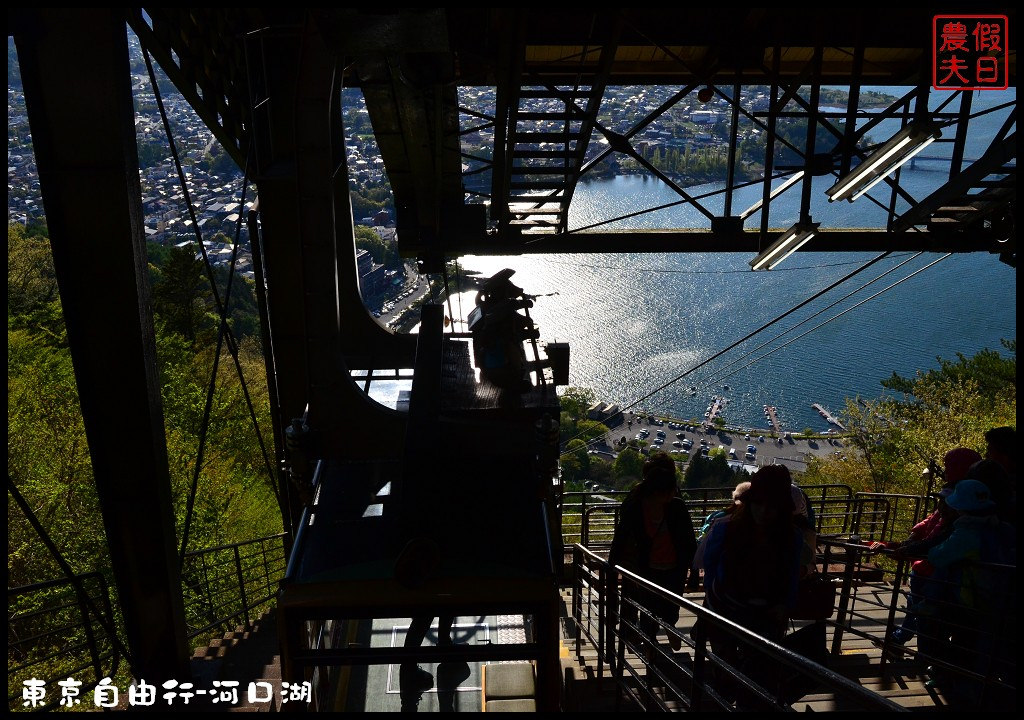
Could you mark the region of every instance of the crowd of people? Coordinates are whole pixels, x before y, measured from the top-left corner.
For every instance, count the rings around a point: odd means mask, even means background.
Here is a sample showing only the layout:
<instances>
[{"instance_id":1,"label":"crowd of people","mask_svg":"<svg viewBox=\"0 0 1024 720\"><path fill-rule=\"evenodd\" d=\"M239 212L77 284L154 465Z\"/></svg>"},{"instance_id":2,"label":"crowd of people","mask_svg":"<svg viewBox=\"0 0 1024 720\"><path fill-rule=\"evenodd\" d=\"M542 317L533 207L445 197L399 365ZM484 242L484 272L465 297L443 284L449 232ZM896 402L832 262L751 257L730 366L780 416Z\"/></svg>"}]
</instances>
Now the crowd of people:
<instances>
[{"instance_id":1,"label":"crowd of people","mask_svg":"<svg viewBox=\"0 0 1024 720\"><path fill-rule=\"evenodd\" d=\"M918 635L918 655L930 662L928 686L941 688L951 703L970 707L980 700L982 688L977 681L953 669L964 668L978 675L997 678L1007 674L1007 639L1016 629L1006 626L1012 615L1006 612L1014 594L1016 556L1015 428L1001 427L986 432L986 457L969 448L954 448L943 457L944 479L936 510L913 528L908 539L898 543L872 543L872 550L889 550L898 558L911 561L907 610L902 625L891 632L890 641L902 646Z\"/></svg>"},{"instance_id":2,"label":"crowd of people","mask_svg":"<svg viewBox=\"0 0 1024 720\"><path fill-rule=\"evenodd\" d=\"M674 461L663 452L645 461L642 480L621 505L609 560L661 587L681 595L703 573L704 607L770 640L781 643L794 616L800 580L814 574L817 542L812 506L783 465L764 466L734 490L730 506L711 513L695 534L685 503L679 498ZM999 664L1007 659L1006 628L996 628L996 622L1005 623L1014 580L1006 569L1016 563L1015 428L1001 427L986 432L986 457L969 448L953 448L943 457L944 484L937 494L937 509L914 527L907 539L897 543L870 543L870 550L886 551L911 563L907 612L901 625L890 632L890 641L903 646L917 635L919 656L932 663L930 685L939 685L954 704L973 703L979 698L980 684L948 671L955 666L983 676L1000 675ZM650 613L639 612L638 628L650 640L663 626L673 650L679 650L679 635L671 630L678 618L679 604L652 593L626 592L631 607L644 606ZM694 634L703 633L716 655L739 668L750 667L743 646L734 635L708 624ZM624 622L636 621L638 612L634 608L622 614Z\"/></svg>"}]
</instances>

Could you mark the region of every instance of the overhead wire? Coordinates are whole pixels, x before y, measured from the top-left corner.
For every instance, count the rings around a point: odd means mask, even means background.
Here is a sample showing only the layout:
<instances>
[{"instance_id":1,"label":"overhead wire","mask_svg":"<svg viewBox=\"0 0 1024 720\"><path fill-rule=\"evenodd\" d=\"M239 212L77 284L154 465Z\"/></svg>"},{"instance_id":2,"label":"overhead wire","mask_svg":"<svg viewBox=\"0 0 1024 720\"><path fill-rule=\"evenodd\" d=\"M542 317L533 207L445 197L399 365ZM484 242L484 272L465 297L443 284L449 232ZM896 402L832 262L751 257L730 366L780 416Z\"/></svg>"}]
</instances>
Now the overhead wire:
<instances>
[{"instance_id":1,"label":"overhead wire","mask_svg":"<svg viewBox=\"0 0 1024 720\"><path fill-rule=\"evenodd\" d=\"M830 323L849 312L872 300L951 256L950 252L924 266L866 298L847 308L830 318L782 344L743 366L716 378L717 381L731 377L741 371L822 327Z\"/></svg>"},{"instance_id":2,"label":"overhead wire","mask_svg":"<svg viewBox=\"0 0 1024 720\"><path fill-rule=\"evenodd\" d=\"M888 269L884 272L829 304L782 332L743 354L715 371L714 376L726 370L775 341L790 333L853 296L923 254L919 252ZM713 377L701 382L702 386L716 382L721 378Z\"/></svg>"},{"instance_id":3,"label":"overhead wire","mask_svg":"<svg viewBox=\"0 0 1024 720\"><path fill-rule=\"evenodd\" d=\"M237 342L227 320L233 278L240 238L241 223L249 177L249 151L247 151L242 183L240 209L237 220L229 272L223 302L218 289L216 279L205 245L188 188L180 157L160 91L152 61L147 49L143 47L143 54L154 95L160 114L185 201L200 250L219 320L216 350L207 395L199 443L190 492L186 502L186 511L179 554L179 563L183 566L194 508L195 496L198 490L198 478L202 467L217 371L222 347L226 346L233 361L247 407L261 450L270 485L279 502L279 492L275 482L273 470L238 355Z\"/></svg>"},{"instance_id":4,"label":"overhead wire","mask_svg":"<svg viewBox=\"0 0 1024 720\"><path fill-rule=\"evenodd\" d=\"M950 252L914 271L866 298L860 301L775 348L752 360L743 366L725 374L717 375L705 381L705 384L716 383L733 376L811 333L885 293L951 256ZM918 253L911 258L888 270L825 308L741 357L748 357L752 353L788 333L832 307L846 299L922 254ZM622 413L647 399L667 386L666 384L622 409ZM736 345L734 344L684 374L685 375L719 356ZM726 369L737 361L734 361L721 370ZM583 434L579 434L570 440L579 438Z\"/></svg>"},{"instance_id":5,"label":"overhead wire","mask_svg":"<svg viewBox=\"0 0 1024 720\"><path fill-rule=\"evenodd\" d=\"M687 370L668 381L663 383L653 390L629 404L621 408L613 417L617 417L686 377L692 373L755 336L759 333L781 321L820 297L866 270L890 255L892 251L886 251L873 258L858 268L840 278L821 290L748 333L741 338ZM566 442L582 437L583 433L578 433Z\"/></svg>"}]
</instances>

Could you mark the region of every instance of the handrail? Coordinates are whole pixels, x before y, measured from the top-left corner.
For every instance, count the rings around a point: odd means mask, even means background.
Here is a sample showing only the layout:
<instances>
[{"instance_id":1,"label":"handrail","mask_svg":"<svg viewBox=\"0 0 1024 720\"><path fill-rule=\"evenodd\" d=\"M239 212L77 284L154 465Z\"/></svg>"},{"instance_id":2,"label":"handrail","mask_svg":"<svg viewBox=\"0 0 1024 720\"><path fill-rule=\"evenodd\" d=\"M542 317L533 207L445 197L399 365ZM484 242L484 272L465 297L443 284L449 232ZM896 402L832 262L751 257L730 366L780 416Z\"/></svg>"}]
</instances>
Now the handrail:
<instances>
[{"instance_id":1,"label":"handrail","mask_svg":"<svg viewBox=\"0 0 1024 720\"><path fill-rule=\"evenodd\" d=\"M932 498L926 496L892 493L857 492L854 498L860 501L862 506L868 502L876 501L884 501L889 504L890 509L886 524L876 538L881 541L890 541L898 537L906 537L915 524L924 518L933 502ZM908 515L906 509L907 504L911 506L913 510ZM862 538L865 534L861 532Z\"/></svg>"},{"instance_id":2,"label":"handrail","mask_svg":"<svg viewBox=\"0 0 1024 720\"><path fill-rule=\"evenodd\" d=\"M34 678L43 679L48 685L71 675L82 682L81 691L85 692L97 686L100 680L116 674L120 666L121 656L118 639L110 633L115 626L108 585L105 577L100 572L92 572L8 589L8 688L9 710L24 709L21 694L24 681ZM58 707L60 700L54 700L33 709L45 711ZM19 599L31 607L23 612L16 609ZM87 585L93 585L90 592L86 592ZM89 671L84 677L77 674Z\"/></svg>"},{"instance_id":3,"label":"handrail","mask_svg":"<svg viewBox=\"0 0 1024 720\"><path fill-rule=\"evenodd\" d=\"M707 632L697 632L691 637L663 624L634 599L643 593L659 596L676 604L705 627L725 634L767 659L773 668L782 667L808 678L857 703L864 710L903 711L899 705L786 648L761 637L687 598L656 585L620 566L614 566L577 543L573 548L576 581L573 588L573 611L578 633L576 652L580 654L580 642L583 636L598 650L598 678L606 664L613 668L614 677L625 693L649 709L666 709L665 700L642 686L633 675L632 664L625 661L627 651L644 660L649 677L665 688L665 696L670 695L691 711L705 710L705 704L717 705L719 709L732 709L710 678L711 670L719 677L730 676L747 690L755 703L775 709L786 709L790 705L781 694L782 690L761 685L742 668L735 667L709 649ZM681 663L664 652L654 638L645 635L640 623L626 618L619 609L627 607L644 614L648 621L657 622L666 633L671 633L692 650L693 664ZM590 612L584 615L584 592L597 595L596 629ZM593 599L585 605L588 609L596 605ZM688 683L678 681L679 677L689 681L688 690L683 689Z\"/></svg>"},{"instance_id":4,"label":"handrail","mask_svg":"<svg viewBox=\"0 0 1024 720\"><path fill-rule=\"evenodd\" d=\"M236 622L250 628L255 611L272 603L277 595L277 584L284 578L287 564L284 545L286 532L218 546L186 553L182 577L187 622L190 628L186 638L193 640L218 629L229 628Z\"/></svg>"},{"instance_id":5,"label":"handrail","mask_svg":"<svg viewBox=\"0 0 1024 720\"><path fill-rule=\"evenodd\" d=\"M839 516L833 511L836 506L851 508L855 501L855 493L851 487L844 485L806 485L801 487L810 499L812 508L818 518L818 532L822 530L822 519ZM715 487L681 488L693 520L701 520L711 511L726 507L730 502L735 486L721 486ZM604 504L608 502L620 502L628 495L628 491L620 490L600 491L571 491L563 494L560 506L563 513L563 522L566 515L583 514L593 498L606 498L598 500L596 504ZM914 497L888 494L857 493L865 497ZM845 532L849 525L836 528L836 533ZM568 540L569 533L564 533ZM849 515L849 511L842 515Z\"/></svg>"},{"instance_id":6,"label":"handrail","mask_svg":"<svg viewBox=\"0 0 1024 720\"><path fill-rule=\"evenodd\" d=\"M286 537L286 533L278 533L272 535L243 541L190 551L186 553L186 557L208 554L216 551L239 548L249 545L263 542L267 540Z\"/></svg>"},{"instance_id":7,"label":"handrail","mask_svg":"<svg viewBox=\"0 0 1024 720\"><path fill-rule=\"evenodd\" d=\"M969 706L1005 709L1005 695L1012 694L1015 703L1015 656L1010 644L1016 639L1016 566L989 562L963 563L956 568L961 572L984 573L991 587L975 586L980 602L965 605L959 598L962 589L961 576L941 577L933 573L925 582L930 585L927 599L908 593L906 603L902 602L913 562L923 558L885 549L872 551L864 543L833 539L820 539L828 559L835 551L845 555L844 578L837 617L831 624L834 628L832 654L840 653L844 636L848 634L867 640L882 648L881 666L906 656L925 666L942 668L953 680L950 684L971 686L975 695ZM894 633L906 619L899 612L910 613L916 621L915 643L895 641ZM881 635L866 630L871 611L885 610L886 621Z\"/></svg>"},{"instance_id":8,"label":"handrail","mask_svg":"<svg viewBox=\"0 0 1024 720\"><path fill-rule=\"evenodd\" d=\"M286 568L285 578L292 578L295 571L295 565L302 556L308 535L307 529L310 515L318 504L320 493L320 485L325 464L322 459L316 461L312 479L313 495L312 504L303 508L301 518L289 556Z\"/></svg>"}]
</instances>

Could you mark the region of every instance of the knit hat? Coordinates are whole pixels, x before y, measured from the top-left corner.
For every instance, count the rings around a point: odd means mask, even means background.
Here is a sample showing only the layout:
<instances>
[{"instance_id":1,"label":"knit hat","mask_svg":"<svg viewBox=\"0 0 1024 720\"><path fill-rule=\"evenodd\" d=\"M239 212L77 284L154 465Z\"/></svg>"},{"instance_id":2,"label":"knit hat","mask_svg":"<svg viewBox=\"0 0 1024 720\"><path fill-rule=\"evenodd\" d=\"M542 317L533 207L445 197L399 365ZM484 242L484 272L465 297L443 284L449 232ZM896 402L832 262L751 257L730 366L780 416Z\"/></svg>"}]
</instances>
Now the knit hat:
<instances>
[{"instance_id":1,"label":"knit hat","mask_svg":"<svg viewBox=\"0 0 1024 720\"><path fill-rule=\"evenodd\" d=\"M976 462L982 459L981 455L977 452L969 448L961 447L948 451L943 458L943 463L945 470L945 480L947 485L955 486L959 482L967 476L968 469Z\"/></svg>"}]
</instances>

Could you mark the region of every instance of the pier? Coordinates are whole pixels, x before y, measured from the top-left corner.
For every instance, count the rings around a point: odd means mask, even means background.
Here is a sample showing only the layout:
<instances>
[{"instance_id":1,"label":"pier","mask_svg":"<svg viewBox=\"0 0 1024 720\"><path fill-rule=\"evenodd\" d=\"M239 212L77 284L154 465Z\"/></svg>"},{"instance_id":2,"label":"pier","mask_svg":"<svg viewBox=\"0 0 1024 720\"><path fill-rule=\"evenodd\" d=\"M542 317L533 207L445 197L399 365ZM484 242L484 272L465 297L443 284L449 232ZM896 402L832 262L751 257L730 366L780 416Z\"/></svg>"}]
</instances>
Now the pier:
<instances>
[{"instance_id":1,"label":"pier","mask_svg":"<svg viewBox=\"0 0 1024 720\"><path fill-rule=\"evenodd\" d=\"M810 406L816 410L827 422L845 431L845 426L826 408L820 404L814 403Z\"/></svg>"},{"instance_id":2,"label":"pier","mask_svg":"<svg viewBox=\"0 0 1024 720\"><path fill-rule=\"evenodd\" d=\"M724 408L727 402L725 398L720 396L713 396L711 401L710 408L705 415L705 424L709 427L713 427L714 421L717 416Z\"/></svg>"},{"instance_id":3,"label":"pier","mask_svg":"<svg viewBox=\"0 0 1024 720\"><path fill-rule=\"evenodd\" d=\"M770 424L772 431L776 433L782 433L781 428L782 424L779 420L777 414L777 410L775 406L764 405L764 410L766 418Z\"/></svg>"}]
</instances>

